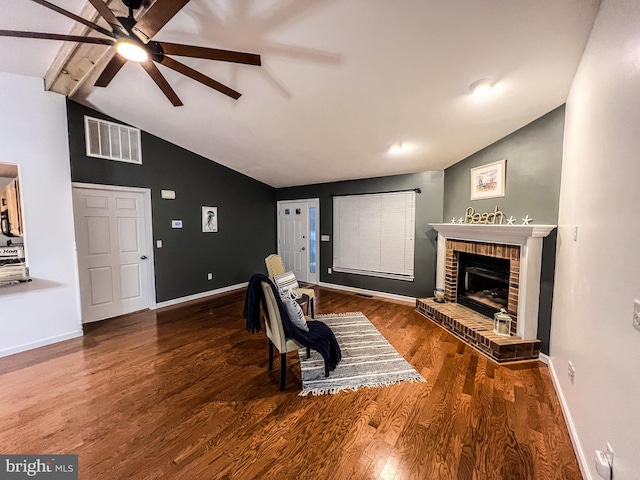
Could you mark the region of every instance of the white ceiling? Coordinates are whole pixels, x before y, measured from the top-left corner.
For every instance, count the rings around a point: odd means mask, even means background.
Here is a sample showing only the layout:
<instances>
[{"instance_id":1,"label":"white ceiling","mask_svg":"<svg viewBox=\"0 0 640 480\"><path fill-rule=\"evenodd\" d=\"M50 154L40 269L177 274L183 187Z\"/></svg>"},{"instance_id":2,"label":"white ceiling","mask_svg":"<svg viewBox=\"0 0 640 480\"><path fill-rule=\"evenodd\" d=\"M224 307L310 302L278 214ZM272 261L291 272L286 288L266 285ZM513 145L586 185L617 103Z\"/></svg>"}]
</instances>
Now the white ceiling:
<instances>
[{"instance_id":1,"label":"white ceiling","mask_svg":"<svg viewBox=\"0 0 640 480\"><path fill-rule=\"evenodd\" d=\"M77 100L112 116L275 187L390 175L446 168L552 110L565 101L598 8L596 0L192 0L153 39L256 53L262 55L262 67L184 58L177 59L244 94L236 101L165 68L159 67L185 105L175 109L138 64L127 64L106 89L81 90ZM43 77L61 43L50 41L0 38L0 71ZM0 5L0 29L27 30L66 33L74 22L27 0L1 0ZM497 81L491 95L479 98L470 94L469 84L485 76ZM49 0L78 14L84 0ZM390 155L387 145L400 141L405 146L399 155Z\"/></svg>"}]
</instances>

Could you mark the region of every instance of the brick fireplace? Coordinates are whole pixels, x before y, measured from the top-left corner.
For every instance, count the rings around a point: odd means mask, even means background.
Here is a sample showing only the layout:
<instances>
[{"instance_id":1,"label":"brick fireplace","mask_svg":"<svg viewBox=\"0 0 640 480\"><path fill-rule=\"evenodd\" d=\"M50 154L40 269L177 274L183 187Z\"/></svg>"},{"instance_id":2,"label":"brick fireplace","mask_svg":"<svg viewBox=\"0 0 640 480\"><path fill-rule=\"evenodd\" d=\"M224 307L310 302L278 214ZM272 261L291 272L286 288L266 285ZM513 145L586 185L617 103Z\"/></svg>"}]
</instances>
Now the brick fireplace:
<instances>
[{"instance_id":1,"label":"brick fireplace","mask_svg":"<svg viewBox=\"0 0 640 480\"><path fill-rule=\"evenodd\" d=\"M542 258L542 239L552 231L555 225L491 225L469 224L430 224L438 233L438 252L436 286L445 290L445 304L438 304L431 298L417 300L416 306L417 310L470 344L499 362L537 358L540 346L537 336L541 262ZM512 320L511 337L505 337L494 334L492 318L458 304L460 257L469 254L482 256L478 258L504 259L509 261L508 273L505 277L503 303Z\"/></svg>"},{"instance_id":2,"label":"brick fireplace","mask_svg":"<svg viewBox=\"0 0 640 480\"><path fill-rule=\"evenodd\" d=\"M509 271L508 290L506 311L512 317L511 332L515 336L517 329L518 297L520 266L520 245L504 245L492 243L484 243L461 240L454 240L446 239L446 260L444 289L445 293L445 301L456 303L457 299L459 274L459 253L468 253L493 258L497 258L509 260Z\"/></svg>"}]
</instances>

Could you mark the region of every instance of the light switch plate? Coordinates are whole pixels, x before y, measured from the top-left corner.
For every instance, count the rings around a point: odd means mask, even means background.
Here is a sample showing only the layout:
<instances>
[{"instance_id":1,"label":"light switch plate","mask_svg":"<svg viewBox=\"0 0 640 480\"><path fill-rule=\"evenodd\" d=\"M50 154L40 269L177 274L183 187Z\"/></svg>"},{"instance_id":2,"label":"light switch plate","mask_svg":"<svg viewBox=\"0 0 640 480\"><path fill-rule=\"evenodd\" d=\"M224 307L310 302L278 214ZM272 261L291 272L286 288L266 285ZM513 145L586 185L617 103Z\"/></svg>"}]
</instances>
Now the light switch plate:
<instances>
[{"instance_id":1,"label":"light switch plate","mask_svg":"<svg viewBox=\"0 0 640 480\"><path fill-rule=\"evenodd\" d=\"M172 220L172 228L176 229L177 228L182 228L182 220Z\"/></svg>"},{"instance_id":2,"label":"light switch plate","mask_svg":"<svg viewBox=\"0 0 640 480\"><path fill-rule=\"evenodd\" d=\"M328 235L321 235L321 241L326 242L330 241L330 236Z\"/></svg>"},{"instance_id":3,"label":"light switch plate","mask_svg":"<svg viewBox=\"0 0 640 480\"><path fill-rule=\"evenodd\" d=\"M161 198L164 199L174 199L176 198L175 191L171 190L161 190Z\"/></svg>"},{"instance_id":4,"label":"light switch plate","mask_svg":"<svg viewBox=\"0 0 640 480\"><path fill-rule=\"evenodd\" d=\"M634 300L633 319L633 325L636 329L640 330L640 300L636 299Z\"/></svg>"},{"instance_id":5,"label":"light switch plate","mask_svg":"<svg viewBox=\"0 0 640 480\"><path fill-rule=\"evenodd\" d=\"M157 248L162 248L163 245L162 240L157 240L156 244L157 246Z\"/></svg>"}]
</instances>

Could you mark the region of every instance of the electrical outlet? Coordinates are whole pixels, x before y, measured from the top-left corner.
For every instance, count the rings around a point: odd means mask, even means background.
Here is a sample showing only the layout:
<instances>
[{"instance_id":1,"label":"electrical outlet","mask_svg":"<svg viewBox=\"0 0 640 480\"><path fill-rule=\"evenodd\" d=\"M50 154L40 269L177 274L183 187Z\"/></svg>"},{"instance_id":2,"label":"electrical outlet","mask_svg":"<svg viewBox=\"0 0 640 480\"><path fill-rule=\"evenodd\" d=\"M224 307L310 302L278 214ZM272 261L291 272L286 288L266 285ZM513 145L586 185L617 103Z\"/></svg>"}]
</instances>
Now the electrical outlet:
<instances>
[{"instance_id":1,"label":"electrical outlet","mask_svg":"<svg viewBox=\"0 0 640 480\"><path fill-rule=\"evenodd\" d=\"M213 273L208 273L207 275L207 279L210 280L214 279L213 278Z\"/></svg>"},{"instance_id":2,"label":"electrical outlet","mask_svg":"<svg viewBox=\"0 0 640 480\"><path fill-rule=\"evenodd\" d=\"M568 375L572 384L574 384L575 376L575 368L571 361L569 361L568 364Z\"/></svg>"},{"instance_id":3,"label":"electrical outlet","mask_svg":"<svg viewBox=\"0 0 640 480\"><path fill-rule=\"evenodd\" d=\"M578 236L578 226L574 226L573 231L573 241L576 242L577 242Z\"/></svg>"},{"instance_id":4,"label":"electrical outlet","mask_svg":"<svg viewBox=\"0 0 640 480\"><path fill-rule=\"evenodd\" d=\"M634 300L633 319L633 325L636 329L640 330L640 300L636 299Z\"/></svg>"},{"instance_id":5,"label":"electrical outlet","mask_svg":"<svg viewBox=\"0 0 640 480\"><path fill-rule=\"evenodd\" d=\"M328 274L332 274L332 268L329 267L328 270Z\"/></svg>"}]
</instances>

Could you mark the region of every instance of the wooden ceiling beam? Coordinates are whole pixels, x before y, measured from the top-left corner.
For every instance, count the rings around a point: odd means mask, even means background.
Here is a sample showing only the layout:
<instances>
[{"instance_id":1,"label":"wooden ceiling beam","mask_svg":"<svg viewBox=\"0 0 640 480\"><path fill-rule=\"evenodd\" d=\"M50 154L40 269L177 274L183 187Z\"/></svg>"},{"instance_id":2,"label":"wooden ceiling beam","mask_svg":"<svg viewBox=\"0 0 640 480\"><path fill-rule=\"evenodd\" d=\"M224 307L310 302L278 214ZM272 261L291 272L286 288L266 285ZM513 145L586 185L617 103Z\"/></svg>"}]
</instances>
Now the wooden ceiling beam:
<instances>
[{"instance_id":1,"label":"wooden ceiling beam","mask_svg":"<svg viewBox=\"0 0 640 480\"><path fill-rule=\"evenodd\" d=\"M104 65L116 54L114 49L103 45L83 44L68 42L64 42L44 77L46 90L72 97L77 93L88 90L80 88L91 79L95 80L100 73L97 68ZM86 2L78 15L110 30L109 26L90 3ZM117 16L128 16L128 12L121 0L106 0L107 4ZM86 36L100 36L81 23L75 23L68 34ZM146 12L154 2L147 2L137 11L136 18Z\"/></svg>"}]
</instances>

